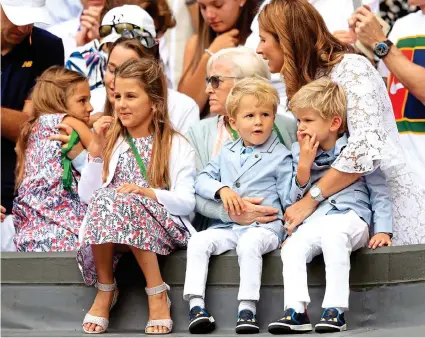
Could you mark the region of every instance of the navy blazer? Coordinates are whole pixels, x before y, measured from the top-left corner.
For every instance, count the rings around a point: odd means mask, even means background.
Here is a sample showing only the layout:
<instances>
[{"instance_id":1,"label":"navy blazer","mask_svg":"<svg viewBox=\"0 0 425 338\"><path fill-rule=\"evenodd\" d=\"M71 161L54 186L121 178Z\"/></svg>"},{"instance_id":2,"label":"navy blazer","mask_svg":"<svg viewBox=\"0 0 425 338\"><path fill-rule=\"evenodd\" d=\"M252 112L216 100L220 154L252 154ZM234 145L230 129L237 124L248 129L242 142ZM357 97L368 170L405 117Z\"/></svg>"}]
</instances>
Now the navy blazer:
<instances>
[{"instance_id":1,"label":"navy blazer","mask_svg":"<svg viewBox=\"0 0 425 338\"><path fill-rule=\"evenodd\" d=\"M280 209L278 217L282 218L284 210L290 203L290 192L292 176L292 161L290 151L280 143L274 131L265 143L255 147L253 152L242 166L240 165L243 143L240 138L234 142L226 144L218 155L212 159L196 179L195 188L196 193L205 198L214 200L218 190L226 186L233 190L242 197L264 197L262 204ZM278 220L264 224L256 222L250 225L268 228L273 231L283 240L284 232L282 221ZM226 223L215 219L210 228L225 227L241 227L236 222Z\"/></svg>"},{"instance_id":2,"label":"navy blazer","mask_svg":"<svg viewBox=\"0 0 425 338\"><path fill-rule=\"evenodd\" d=\"M345 213L352 210L369 225L373 224L374 233L392 233L392 204L390 198L390 192L384 175L379 167L372 173L368 175L360 177L356 182L321 202L315 212L304 221L305 222L316 217L334 213ZM300 147L298 142L294 143L292 147L293 165L294 166L291 190L291 198L292 202L299 201L311 187L315 183L330 169L332 164L346 145L348 141L347 137L344 133L337 141L333 149L326 152L318 148L315 160L312 166L309 180L306 185L300 187L296 179L297 169L300 152Z\"/></svg>"}]
</instances>

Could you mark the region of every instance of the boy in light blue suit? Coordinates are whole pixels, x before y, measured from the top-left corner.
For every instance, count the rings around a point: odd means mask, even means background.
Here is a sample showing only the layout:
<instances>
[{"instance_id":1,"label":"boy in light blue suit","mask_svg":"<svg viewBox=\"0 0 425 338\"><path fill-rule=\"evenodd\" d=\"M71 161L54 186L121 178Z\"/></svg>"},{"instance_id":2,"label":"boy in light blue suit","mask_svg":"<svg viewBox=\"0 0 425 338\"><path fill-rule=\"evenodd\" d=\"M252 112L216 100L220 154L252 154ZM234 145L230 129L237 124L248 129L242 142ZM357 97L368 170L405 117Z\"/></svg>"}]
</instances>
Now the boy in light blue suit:
<instances>
[{"instance_id":1,"label":"boy in light blue suit","mask_svg":"<svg viewBox=\"0 0 425 338\"><path fill-rule=\"evenodd\" d=\"M294 233L295 228L285 216L285 227L290 235L282 249L285 312L282 318L269 325L269 332L276 334L311 332L312 328L306 309L310 299L308 294L306 264L322 252L326 268L326 291L322 306L324 311L319 322L315 327L316 332L325 333L347 330L343 312L348 309L350 257L351 252L366 246L369 239L369 225L373 224L375 234L369 242L369 247L391 245L392 225L392 206L388 187L383 173L378 169L369 175L362 177L346 188L326 199L322 196L320 188L316 183L329 169L347 143L346 124L347 103L345 93L341 86L324 77L301 88L291 99L290 108L298 120L298 142L294 143L292 149L294 172L291 190L291 201L296 202L306 194L320 203L316 211L302 223Z\"/></svg>"},{"instance_id":2,"label":"boy in light blue suit","mask_svg":"<svg viewBox=\"0 0 425 338\"><path fill-rule=\"evenodd\" d=\"M264 198L263 204L279 208L281 219L285 208L291 203L289 194L292 177L292 161L290 151L280 143L278 137L272 129L279 100L276 90L265 80L256 77L243 79L237 83L230 93L226 103L226 109L229 115L229 122L233 129L238 131L240 138L236 141L225 145L218 156L212 159L205 169L200 173L195 183L195 192L206 199L221 199L226 210L231 213L239 213L244 207L242 197L247 196ZM210 255L217 255L232 249L236 249L240 268L240 285L238 297L240 302L236 327L236 333L259 333L259 328L256 318L256 303L259 299L262 268L262 255L278 248L285 235L282 220L278 220L265 224L254 223L248 226L242 226L235 223L223 223L219 219L206 230L193 235L188 243L186 277L183 298L190 301L190 317L189 332L194 333L204 333L212 331L215 327L213 318L205 308L204 296Z\"/></svg>"}]
</instances>

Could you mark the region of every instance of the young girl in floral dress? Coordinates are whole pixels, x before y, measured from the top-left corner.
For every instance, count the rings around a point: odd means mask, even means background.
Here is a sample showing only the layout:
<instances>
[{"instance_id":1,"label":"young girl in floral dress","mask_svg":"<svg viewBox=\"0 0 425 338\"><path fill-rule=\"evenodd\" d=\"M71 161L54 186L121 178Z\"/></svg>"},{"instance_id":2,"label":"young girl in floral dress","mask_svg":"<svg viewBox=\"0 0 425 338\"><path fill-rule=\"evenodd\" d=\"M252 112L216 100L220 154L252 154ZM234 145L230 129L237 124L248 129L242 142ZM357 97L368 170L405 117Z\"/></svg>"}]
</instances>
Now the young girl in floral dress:
<instances>
[{"instance_id":1,"label":"young girl in floral dress","mask_svg":"<svg viewBox=\"0 0 425 338\"><path fill-rule=\"evenodd\" d=\"M189 222L189 215L195 208L194 183L196 173L194 152L186 140L172 129L168 116L166 95L167 91L165 76L155 60L148 58L142 60L130 59L116 70L114 87L115 97L115 116L104 116L95 123L93 139L88 149L89 153L88 162L83 170L79 190L82 200L89 203L86 217L80 230L81 247L77 257L85 282L89 285L95 284L99 291L92 307L84 319L83 330L87 333L102 333L108 328L109 309L115 304L118 293L114 278L114 268L118 258L117 251L124 246L134 254L146 279L150 313L145 332L149 334L169 333L172 329L167 291L170 287L162 281L156 254L166 255L175 250L186 246L192 227Z\"/></svg>"},{"instance_id":2,"label":"young girl in floral dress","mask_svg":"<svg viewBox=\"0 0 425 338\"><path fill-rule=\"evenodd\" d=\"M78 246L77 242L79 229L86 211L86 205L80 201L77 190L77 183L79 179L79 172L71 166L71 161L66 158L66 153L69 149L61 149L61 143L49 140L51 136L59 133L57 125L63 122L71 126L76 132L72 138L72 144L76 144L81 147L78 141L78 136L84 146L89 146L91 139L91 132L87 126L92 108L90 104L90 89L85 77L79 73L54 66L45 71L39 78L32 94L33 114L24 126L16 146L17 157L16 178L17 197L15 198L12 211L15 229L14 243L17 251L35 251L40 252L76 250Z\"/></svg>"}]
</instances>

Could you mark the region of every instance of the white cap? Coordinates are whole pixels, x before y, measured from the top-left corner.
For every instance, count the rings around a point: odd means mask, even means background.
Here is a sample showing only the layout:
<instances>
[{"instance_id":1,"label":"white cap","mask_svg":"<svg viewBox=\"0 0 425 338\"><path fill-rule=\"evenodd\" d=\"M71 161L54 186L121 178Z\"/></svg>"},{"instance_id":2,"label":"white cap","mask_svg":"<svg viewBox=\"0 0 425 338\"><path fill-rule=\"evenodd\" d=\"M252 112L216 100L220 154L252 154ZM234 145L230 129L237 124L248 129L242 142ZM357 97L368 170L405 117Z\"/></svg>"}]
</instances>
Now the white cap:
<instances>
[{"instance_id":1,"label":"white cap","mask_svg":"<svg viewBox=\"0 0 425 338\"><path fill-rule=\"evenodd\" d=\"M156 33L154 21L150 15L143 9L139 6L135 5L124 5L122 6L113 8L105 14L102 21L101 26L106 25L111 25L119 23L127 23L132 24L139 27L143 30L149 32L155 39ZM112 43L119 39L122 36L113 29L111 34L102 39L102 44L110 42Z\"/></svg>"},{"instance_id":2,"label":"white cap","mask_svg":"<svg viewBox=\"0 0 425 338\"><path fill-rule=\"evenodd\" d=\"M22 26L34 23L38 23L51 24L51 19L48 11L46 7L46 0L0 0L0 4L6 15L9 20L14 24L18 26Z\"/></svg>"}]
</instances>

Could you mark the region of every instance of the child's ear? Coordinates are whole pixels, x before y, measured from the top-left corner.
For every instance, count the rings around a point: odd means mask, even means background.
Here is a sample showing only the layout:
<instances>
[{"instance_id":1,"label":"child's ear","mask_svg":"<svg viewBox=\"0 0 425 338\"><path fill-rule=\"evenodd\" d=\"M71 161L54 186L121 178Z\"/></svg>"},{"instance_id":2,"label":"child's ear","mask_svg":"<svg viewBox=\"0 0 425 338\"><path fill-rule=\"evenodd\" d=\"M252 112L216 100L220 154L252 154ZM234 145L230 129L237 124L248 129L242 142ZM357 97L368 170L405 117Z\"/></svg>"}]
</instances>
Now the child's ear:
<instances>
[{"instance_id":1,"label":"child's ear","mask_svg":"<svg viewBox=\"0 0 425 338\"><path fill-rule=\"evenodd\" d=\"M232 129L237 130L236 124L236 120L235 119L230 117L229 119L229 123L232 128Z\"/></svg>"},{"instance_id":2,"label":"child's ear","mask_svg":"<svg viewBox=\"0 0 425 338\"><path fill-rule=\"evenodd\" d=\"M341 117L339 116L333 116L332 118L332 122L330 128L331 131L338 131L340 128L343 122Z\"/></svg>"}]
</instances>

